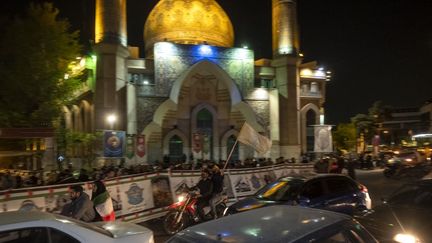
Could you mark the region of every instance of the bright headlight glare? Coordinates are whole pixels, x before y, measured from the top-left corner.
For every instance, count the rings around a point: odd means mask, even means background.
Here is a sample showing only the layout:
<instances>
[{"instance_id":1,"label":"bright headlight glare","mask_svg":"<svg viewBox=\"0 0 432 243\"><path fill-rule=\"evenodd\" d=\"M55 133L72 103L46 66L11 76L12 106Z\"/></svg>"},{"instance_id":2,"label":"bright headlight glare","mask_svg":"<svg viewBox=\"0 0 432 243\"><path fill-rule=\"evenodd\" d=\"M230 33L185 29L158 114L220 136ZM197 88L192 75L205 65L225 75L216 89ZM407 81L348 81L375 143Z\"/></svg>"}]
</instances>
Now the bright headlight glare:
<instances>
[{"instance_id":1,"label":"bright headlight glare","mask_svg":"<svg viewBox=\"0 0 432 243\"><path fill-rule=\"evenodd\" d=\"M401 243L415 243L419 242L416 237L410 234L398 234L392 239L395 241Z\"/></svg>"},{"instance_id":2,"label":"bright headlight glare","mask_svg":"<svg viewBox=\"0 0 432 243\"><path fill-rule=\"evenodd\" d=\"M178 202L183 202L185 199L186 198L182 195L181 195L177 197Z\"/></svg>"}]
</instances>

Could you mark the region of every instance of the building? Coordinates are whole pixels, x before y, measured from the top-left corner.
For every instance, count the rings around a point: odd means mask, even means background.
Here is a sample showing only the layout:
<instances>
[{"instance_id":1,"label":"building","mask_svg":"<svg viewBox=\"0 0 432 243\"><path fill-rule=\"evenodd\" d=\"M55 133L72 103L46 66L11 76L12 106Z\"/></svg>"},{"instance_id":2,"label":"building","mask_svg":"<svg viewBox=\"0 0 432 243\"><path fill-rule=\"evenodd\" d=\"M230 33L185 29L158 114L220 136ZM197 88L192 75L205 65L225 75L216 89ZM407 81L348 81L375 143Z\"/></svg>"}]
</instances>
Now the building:
<instances>
[{"instance_id":1,"label":"building","mask_svg":"<svg viewBox=\"0 0 432 243\"><path fill-rule=\"evenodd\" d=\"M418 107L392 108L389 112L390 115L381 122L377 124L379 133L381 138L381 143L387 145L400 145L406 143L410 143L413 135L420 134L432 133L432 103L429 101Z\"/></svg>"},{"instance_id":2,"label":"building","mask_svg":"<svg viewBox=\"0 0 432 243\"><path fill-rule=\"evenodd\" d=\"M129 163L154 162L168 156L173 160L184 158L224 160L232 147L243 123L248 122L255 130L272 139L272 151L265 155L257 155L251 148L241 145L234 151L233 159L242 159L250 157L299 157L301 153L313 150L313 129L310 125L319 124L324 118L325 87L331 73L318 67L316 62L303 63L300 45L295 0L272 0L272 22L273 36L273 58L255 60L253 50L233 46L235 33L230 18L215 0L160 0L149 14L144 26L145 57L138 57L139 48L127 46L126 19L126 0L96 0L95 52L97 57L96 82L87 92L76 106L65 108L66 127L81 131L91 131L108 129L125 130L129 138L144 135L145 155L131 157ZM109 125L106 119L110 115L118 118Z\"/></svg>"}]
</instances>

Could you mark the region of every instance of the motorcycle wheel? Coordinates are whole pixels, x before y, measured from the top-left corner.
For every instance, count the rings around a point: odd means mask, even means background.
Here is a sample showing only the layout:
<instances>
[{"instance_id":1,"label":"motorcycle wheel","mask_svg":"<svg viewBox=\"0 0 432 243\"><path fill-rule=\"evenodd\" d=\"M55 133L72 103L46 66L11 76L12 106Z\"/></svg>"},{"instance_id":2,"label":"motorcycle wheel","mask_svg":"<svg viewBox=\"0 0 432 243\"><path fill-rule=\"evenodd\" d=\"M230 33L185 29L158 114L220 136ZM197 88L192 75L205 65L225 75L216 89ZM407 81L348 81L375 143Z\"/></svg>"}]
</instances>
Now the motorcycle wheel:
<instances>
[{"instance_id":1,"label":"motorcycle wheel","mask_svg":"<svg viewBox=\"0 0 432 243\"><path fill-rule=\"evenodd\" d=\"M186 228L186 221L185 219L186 213L183 213L181 220L177 224L177 221L176 223L177 217L180 212L178 211L172 210L174 211L169 211L164 218L163 223L163 227L165 232L170 235L173 235Z\"/></svg>"},{"instance_id":2,"label":"motorcycle wheel","mask_svg":"<svg viewBox=\"0 0 432 243\"><path fill-rule=\"evenodd\" d=\"M225 203L222 203L216 206L216 214L218 218L222 217L225 209L226 207Z\"/></svg>"}]
</instances>

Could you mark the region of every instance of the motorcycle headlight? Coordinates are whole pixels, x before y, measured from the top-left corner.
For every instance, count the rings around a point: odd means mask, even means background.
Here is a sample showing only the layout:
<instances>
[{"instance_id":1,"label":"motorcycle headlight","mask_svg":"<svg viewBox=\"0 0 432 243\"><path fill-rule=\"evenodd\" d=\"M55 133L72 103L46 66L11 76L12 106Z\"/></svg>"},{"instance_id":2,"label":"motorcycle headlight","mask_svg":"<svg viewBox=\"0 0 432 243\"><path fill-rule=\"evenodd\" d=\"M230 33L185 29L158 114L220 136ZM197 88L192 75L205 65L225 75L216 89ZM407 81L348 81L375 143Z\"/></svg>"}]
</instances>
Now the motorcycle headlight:
<instances>
[{"instance_id":1,"label":"motorcycle headlight","mask_svg":"<svg viewBox=\"0 0 432 243\"><path fill-rule=\"evenodd\" d=\"M413 235L409 234L398 234L394 236L393 240L400 243L417 243L421 242Z\"/></svg>"},{"instance_id":2,"label":"motorcycle headlight","mask_svg":"<svg viewBox=\"0 0 432 243\"><path fill-rule=\"evenodd\" d=\"M186 199L184 195L180 195L177 197L177 201L180 202L186 201L184 200Z\"/></svg>"},{"instance_id":3,"label":"motorcycle headlight","mask_svg":"<svg viewBox=\"0 0 432 243\"><path fill-rule=\"evenodd\" d=\"M406 162L410 162L414 161L410 158L405 159Z\"/></svg>"}]
</instances>

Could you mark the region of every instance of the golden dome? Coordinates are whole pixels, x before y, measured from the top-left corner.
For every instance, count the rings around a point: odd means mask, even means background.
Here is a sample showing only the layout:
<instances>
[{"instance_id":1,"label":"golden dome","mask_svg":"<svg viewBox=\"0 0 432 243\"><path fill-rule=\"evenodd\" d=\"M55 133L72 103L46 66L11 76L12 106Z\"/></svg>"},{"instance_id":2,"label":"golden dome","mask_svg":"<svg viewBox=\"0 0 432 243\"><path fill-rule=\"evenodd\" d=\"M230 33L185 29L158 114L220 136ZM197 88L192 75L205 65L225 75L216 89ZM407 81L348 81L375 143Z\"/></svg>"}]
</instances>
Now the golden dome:
<instances>
[{"instance_id":1,"label":"golden dome","mask_svg":"<svg viewBox=\"0 0 432 243\"><path fill-rule=\"evenodd\" d=\"M160 0L149 15L144 26L144 37L146 52L150 51L155 43L161 41L167 41L184 44L201 44L205 42L209 45L228 47L232 47L234 40L234 33L232 24L228 16L218 3L214 0Z\"/></svg>"}]
</instances>

